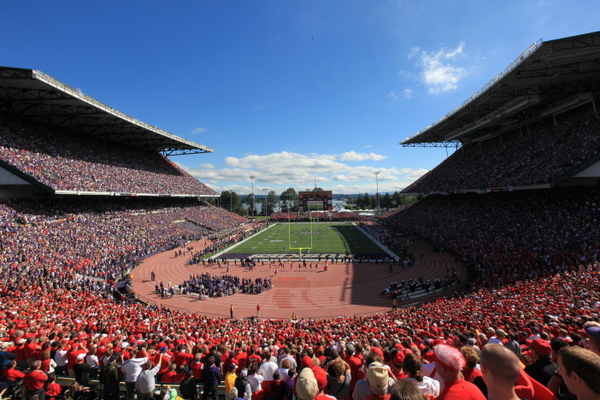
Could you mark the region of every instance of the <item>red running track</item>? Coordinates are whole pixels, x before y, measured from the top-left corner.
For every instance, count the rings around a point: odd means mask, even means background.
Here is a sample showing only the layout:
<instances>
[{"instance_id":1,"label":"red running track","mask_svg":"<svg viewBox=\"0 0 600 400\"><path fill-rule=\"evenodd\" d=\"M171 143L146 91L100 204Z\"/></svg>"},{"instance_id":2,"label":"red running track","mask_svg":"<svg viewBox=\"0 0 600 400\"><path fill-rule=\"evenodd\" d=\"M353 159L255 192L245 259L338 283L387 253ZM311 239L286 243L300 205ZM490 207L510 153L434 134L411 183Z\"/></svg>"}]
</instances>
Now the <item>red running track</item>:
<instances>
[{"instance_id":1,"label":"red running track","mask_svg":"<svg viewBox=\"0 0 600 400\"><path fill-rule=\"evenodd\" d=\"M298 269L298 263L294 263L291 271L288 265L275 276L266 264L259 263L252 272L236 263L231 265L230 274L245 278L270 277L275 287L258 295L238 293L232 296L199 300L194 296L176 295L172 298L164 299L154 293L154 285L160 282L176 285L188 279L190 274L199 274L207 272L213 275L226 275L226 269L200 264L188 265L190 254L175 258L173 249L150 257L133 270L133 286L138 298L148 302L213 317L229 317L229 306L234 305L234 318L245 318L256 315L257 303L261 306L261 318L290 318L294 312L298 318L320 318L390 311L392 301L380 294L391 282L414 279L422 275L424 279L444 278L447 269L459 268L451 254L434 252L431 246L425 242L409 243L409 249L417 258L414 266L408 267L394 266L391 274L388 269L389 264L349 263L330 264L326 272L321 262L318 269ZM199 249L206 245L204 240L186 245ZM464 282L466 278L466 271L460 266L459 279ZM156 273L156 283L150 280L151 270ZM443 294L420 298L419 302ZM450 289L442 295L449 295L455 289Z\"/></svg>"}]
</instances>

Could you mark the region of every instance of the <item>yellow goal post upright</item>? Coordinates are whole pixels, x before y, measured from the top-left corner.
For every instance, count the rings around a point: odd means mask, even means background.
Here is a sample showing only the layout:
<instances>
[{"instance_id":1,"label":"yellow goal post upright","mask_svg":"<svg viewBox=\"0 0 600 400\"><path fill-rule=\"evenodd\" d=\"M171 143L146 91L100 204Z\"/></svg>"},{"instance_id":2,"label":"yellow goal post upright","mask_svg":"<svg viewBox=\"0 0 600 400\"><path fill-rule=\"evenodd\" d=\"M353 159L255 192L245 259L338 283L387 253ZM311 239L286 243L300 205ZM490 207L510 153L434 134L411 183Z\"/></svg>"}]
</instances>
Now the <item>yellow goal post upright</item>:
<instances>
[{"instance_id":1,"label":"yellow goal post upright","mask_svg":"<svg viewBox=\"0 0 600 400\"><path fill-rule=\"evenodd\" d=\"M312 231L313 224L313 220L315 220L318 218L313 218L310 214L310 209L309 212L309 246L301 246L302 242L298 247L294 246L298 243L293 243L291 235L292 229L291 219L288 218L288 248L291 252L291 250L298 250L299 258L302 261L302 251L305 250L309 251L313 249L313 229ZM300 211L298 211L298 219L300 219Z\"/></svg>"}]
</instances>

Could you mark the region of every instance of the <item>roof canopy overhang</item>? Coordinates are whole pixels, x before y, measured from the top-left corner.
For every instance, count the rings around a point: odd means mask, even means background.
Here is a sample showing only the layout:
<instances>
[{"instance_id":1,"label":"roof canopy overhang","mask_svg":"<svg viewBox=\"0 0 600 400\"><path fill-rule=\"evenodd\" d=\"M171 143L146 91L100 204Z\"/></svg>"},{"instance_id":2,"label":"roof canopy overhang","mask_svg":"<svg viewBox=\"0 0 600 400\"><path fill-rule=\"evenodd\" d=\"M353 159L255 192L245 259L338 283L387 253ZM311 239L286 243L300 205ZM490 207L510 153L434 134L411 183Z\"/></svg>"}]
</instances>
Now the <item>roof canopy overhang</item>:
<instances>
[{"instance_id":1,"label":"roof canopy overhang","mask_svg":"<svg viewBox=\"0 0 600 400\"><path fill-rule=\"evenodd\" d=\"M431 147L433 143L443 146L456 146L484 140L518 128L552 115L560 113L592 101L600 86L600 31L576 36L544 42L540 40L523 52L518 58L480 90L445 116L414 135L400 142L404 146L416 146Z\"/></svg>"},{"instance_id":2,"label":"roof canopy overhang","mask_svg":"<svg viewBox=\"0 0 600 400\"><path fill-rule=\"evenodd\" d=\"M212 148L198 144L167 132L133 118L39 71L27 69L0 67L0 112L22 116L40 123L49 124L70 130L80 134L93 136L105 140L152 151L160 152L167 156L213 152Z\"/></svg>"}]
</instances>

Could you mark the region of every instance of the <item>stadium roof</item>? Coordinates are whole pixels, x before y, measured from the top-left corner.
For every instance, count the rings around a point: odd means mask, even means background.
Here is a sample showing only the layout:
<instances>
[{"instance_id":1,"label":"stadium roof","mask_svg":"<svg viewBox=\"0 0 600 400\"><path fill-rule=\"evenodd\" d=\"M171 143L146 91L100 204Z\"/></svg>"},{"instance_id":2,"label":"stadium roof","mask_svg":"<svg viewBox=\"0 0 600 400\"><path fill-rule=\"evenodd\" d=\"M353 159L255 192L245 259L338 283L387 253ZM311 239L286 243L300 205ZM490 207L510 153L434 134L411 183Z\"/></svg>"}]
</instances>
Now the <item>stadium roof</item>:
<instances>
[{"instance_id":1,"label":"stadium roof","mask_svg":"<svg viewBox=\"0 0 600 400\"><path fill-rule=\"evenodd\" d=\"M479 91L439 120L412 136L401 141L402 146L421 146L425 147L454 146L485 140L526 125L548 116L555 115L589 102L593 101L594 92L600 90L600 31L544 42L540 40L529 47L513 62Z\"/></svg>"},{"instance_id":2,"label":"stadium roof","mask_svg":"<svg viewBox=\"0 0 600 400\"><path fill-rule=\"evenodd\" d=\"M135 119L102 103L63 83L37 70L5 67L0 67L0 112L23 116L35 121L64 128L86 135L90 135L106 140L149 150L162 152L165 156L213 152L213 149L182 138Z\"/></svg>"}]
</instances>

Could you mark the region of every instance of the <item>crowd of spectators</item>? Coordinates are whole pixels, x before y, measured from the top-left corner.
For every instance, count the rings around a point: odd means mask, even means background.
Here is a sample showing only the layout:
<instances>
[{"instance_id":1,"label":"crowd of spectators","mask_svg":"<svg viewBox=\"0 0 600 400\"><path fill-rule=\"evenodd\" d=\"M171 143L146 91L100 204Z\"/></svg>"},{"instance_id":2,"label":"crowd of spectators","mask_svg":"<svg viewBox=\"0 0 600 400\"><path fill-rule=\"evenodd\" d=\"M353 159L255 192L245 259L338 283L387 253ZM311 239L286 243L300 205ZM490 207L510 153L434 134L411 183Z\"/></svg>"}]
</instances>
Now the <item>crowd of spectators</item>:
<instances>
[{"instance_id":1,"label":"crowd of spectators","mask_svg":"<svg viewBox=\"0 0 600 400\"><path fill-rule=\"evenodd\" d=\"M425 355L434 343L449 343L456 347L468 346L480 348L492 339L492 332L501 328L508 336L515 335L521 348L532 338L559 338L571 344L587 346L584 323L598 319L599 294L598 263L592 263L570 271L539 279L532 279L496 289L481 288L476 292L460 294L422 305L399 309L394 313L383 313L366 316L313 320L300 317L297 321L216 319L127 302L117 304L111 299L99 297L91 291L81 287L53 289L42 285L30 288L16 296L11 292L3 293L0 317L0 341L7 343L6 350L17 355L17 361L26 366L27 357L36 359L47 344L55 355L73 353L69 362L81 363L86 357L77 357L78 353L95 354L102 366L115 354L118 358L117 364L125 364L128 359L134 359L147 357L158 366L161 347L169 357L156 378L174 385L182 382L187 367L202 383L201 371L211 355L218 354L224 372L232 362L239 375L258 356L259 364L264 359L266 349L280 356L280 362L288 353L297 365L310 365L316 356L320 365L326 365L336 358L333 349L349 364L347 358L355 354L359 359L358 365L363 365L373 352L381 354L381 361L390 365L395 358L394 349L407 348L426 364L429 359ZM520 359L527 364L531 363L530 352L523 351ZM352 378L357 380L361 377L358 368L350 371ZM32 353L25 352L30 337ZM44 293L44 296L33 296L34 292Z\"/></svg>"},{"instance_id":2,"label":"crowd of spectators","mask_svg":"<svg viewBox=\"0 0 600 400\"><path fill-rule=\"evenodd\" d=\"M405 295L409 295L414 292L421 291L429 292L429 290L438 290L446 287L457 281L458 275L456 270L449 271L444 278L436 278L432 281L421 276L415 279L410 279L407 281L403 280L399 283L395 281L382 291L382 294L391 298L401 298Z\"/></svg>"},{"instance_id":3,"label":"crowd of spectators","mask_svg":"<svg viewBox=\"0 0 600 400\"><path fill-rule=\"evenodd\" d=\"M207 195L216 195L217 193L185 172L174 163L159 153L120 145L113 142L107 143L89 136L75 134L57 128L40 125L5 115L0 115L0 160L31 176L40 182L56 190L102 192Z\"/></svg>"},{"instance_id":4,"label":"crowd of spectators","mask_svg":"<svg viewBox=\"0 0 600 400\"><path fill-rule=\"evenodd\" d=\"M191 275L189 279L178 285L179 292L183 294L196 294L200 296L215 297L222 297L237 294L235 293L255 294L259 294L272 288L272 280L269 278L257 278L253 280L249 278L242 278L235 276L228 275L212 276L208 273L197 275Z\"/></svg>"},{"instance_id":5,"label":"crowd of spectators","mask_svg":"<svg viewBox=\"0 0 600 400\"><path fill-rule=\"evenodd\" d=\"M461 190L533 185L549 183L596 155L600 149L600 116L588 105L556 116L556 121L551 117L522 128L482 142L466 144L431 171L402 191L405 193L419 193L452 192Z\"/></svg>"},{"instance_id":6,"label":"crowd of spectators","mask_svg":"<svg viewBox=\"0 0 600 400\"><path fill-rule=\"evenodd\" d=\"M571 270L579 265L598 261L600 232L597 228L597 222L600 218L600 187L594 186L545 190L506 192L487 195L465 194L449 196L431 195L382 221L389 229L397 231L402 230L431 239L436 245L456 252L469 261L476 270L478 278L474 285L490 287L513 284L528 279L545 277L564 270Z\"/></svg>"},{"instance_id":7,"label":"crowd of spectators","mask_svg":"<svg viewBox=\"0 0 600 400\"><path fill-rule=\"evenodd\" d=\"M111 349L125 355L123 361L138 356L138 345L147 346L151 353L165 346L171 358L165 374L171 369L177 374L184 362L182 352L206 360L214 346L220 347L221 360L236 360L241 368L244 354L248 356L259 348L273 346L292 349L298 363L310 349L343 349L345 343L366 350L382 351L385 356L396 344L426 346L427 341L459 342L465 337L480 346L487 342L488 328L501 329L522 339L538 334L559 337L566 332L572 342L578 343L587 336L581 326L587 321L598 320L599 292L598 238L594 228L599 210L597 187L564 190L506 193L482 196L430 196L394 216L382 226L392 230L413 229L471 257L480 268L481 274L473 290L424 304L373 315L316 320L300 317L295 321L218 319L136 303L116 302L107 292L114 274L108 261L113 253L122 255L113 233L128 232L124 237L131 239L145 230L154 237L152 225L180 219L187 207L155 208L127 201L112 203L99 214L100 204L35 200L3 201L2 206L2 272L4 284L1 289L0 341L8 343L15 354L25 351L21 340L31 338L40 348L55 342L66 344L67 350L81 344L86 352L95 351L100 361ZM76 262L65 263L63 252L73 258L90 250L77 243L99 242L108 254L99 265L94 264L94 276L106 279L88 279L77 275ZM139 255L159 248L151 246L126 253ZM384 238L381 227L370 230ZM147 215L162 216L157 220L147 220ZM139 237L131 243L145 244ZM173 236L165 244L177 242ZM112 272L102 274L102 267Z\"/></svg>"},{"instance_id":8,"label":"crowd of spectators","mask_svg":"<svg viewBox=\"0 0 600 400\"><path fill-rule=\"evenodd\" d=\"M186 392L195 380L212 391L225 371L248 380L249 394L242 378L236 388L238 397L279 397L270 381L297 381L300 400L310 400L320 393L352 395L353 400L386 395L372 390L370 378L378 379L385 373L394 381L409 377L422 384L424 374L439 382L440 399L446 398L452 365L437 348L470 349L486 358L485 344L504 344L522 363L533 366L552 344L588 347L597 353L600 349L600 329L589 329L600 317L600 232L597 227L600 216L600 190L598 186L476 195L429 196L379 220L379 226L365 226L369 233L391 245L403 245L397 237L405 232L431 239L437 247L459 253L476 273L477 279L466 289L449 297L377 314L316 320L304 315L287 320L216 318L113 298L114 281L135 262L152 253L178 247L197 237L212 236L218 249L260 229L265 223L252 223L196 200L148 199L5 199L0 202L0 349L2 365L12 377L27 368L81 377L82 363L93 369L115 364L123 371L130 398L144 367L144 386L138 382L140 393L154 386L153 376ZM43 164L42 149L54 151L52 158L68 157L57 143L44 141L44 131L22 142L15 133L28 134L18 124L4 119L0 128L18 146L2 144L2 159L20 168L31 162L32 173ZM569 129L561 122L558 136L577 135L582 126L597 133L596 121L572 116ZM217 294L231 283L203 276L190 278L185 290L211 286ZM475 380L476 370L466 349L455 371ZM45 387L41 375L37 372L25 382L28 395ZM576 163L591 155L577 150L568 154ZM88 165L67 162L65 167L86 172ZM577 138L593 151L595 140L587 136ZM238 280L248 288L272 283ZM348 391L337 391L348 373ZM559 174L552 163L541 173ZM508 144L505 151L516 153L512 162L522 156ZM312 397L303 397L311 386L318 386ZM157 184L171 179L152 175ZM339 380L327 383L327 371ZM76 160L84 160L78 149Z\"/></svg>"},{"instance_id":9,"label":"crowd of spectators","mask_svg":"<svg viewBox=\"0 0 600 400\"><path fill-rule=\"evenodd\" d=\"M227 228L230 235L243 234L248 229L254 229L254 224L241 223L238 216L213 206L193 200L134 199L76 199L33 200L29 199L3 199L0 203L0 263L7 286L23 277L24 270L33 269L32 276L43 272L48 278L63 277L70 281L79 277L94 277L113 282L135 262L152 253L175 247L196 238L221 234L216 228ZM190 229L179 221L194 220L194 229ZM62 284L55 279L48 279L55 285Z\"/></svg>"}]
</instances>

